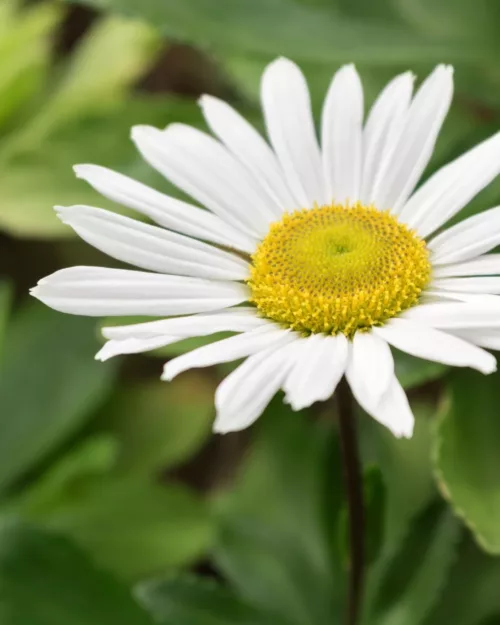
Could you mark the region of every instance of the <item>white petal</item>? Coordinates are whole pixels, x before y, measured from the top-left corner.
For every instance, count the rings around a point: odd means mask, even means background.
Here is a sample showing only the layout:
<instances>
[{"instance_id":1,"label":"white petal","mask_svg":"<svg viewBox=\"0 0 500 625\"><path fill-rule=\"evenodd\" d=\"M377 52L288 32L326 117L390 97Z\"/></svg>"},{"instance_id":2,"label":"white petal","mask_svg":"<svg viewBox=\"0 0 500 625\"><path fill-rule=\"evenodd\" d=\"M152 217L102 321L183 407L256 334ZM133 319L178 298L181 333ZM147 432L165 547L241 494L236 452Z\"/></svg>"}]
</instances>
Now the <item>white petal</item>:
<instances>
[{"instance_id":1,"label":"white petal","mask_svg":"<svg viewBox=\"0 0 500 625\"><path fill-rule=\"evenodd\" d=\"M438 303L422 304L409 309L402 314L400 318L410 319L433 327L445 329L468 328L495 327L500 327L500 305L493 305L465 303L449 303Z\"/></svg>"},{"instance_id":2,"label":"white petal","mask_svg":"<svg viewBox=\"0 0 500 625\"><path fill-rule=\"evenodd\" d=\"M372 333L363 333L357 332L353 339L349 365L354 376L361 381L358 383L363 386L365 395L370 398L371 403L376 404L388 388L394 374L394 363L391 351L386 341Z\"/></svg>"},{"instance_id":3,"label":"white petal","mask_svg":"<svg viewBox=\"0 0 500 625\"><path fill-rule=\"evenodd\" d=\"M449 278L437 279L433 281L431 287L448 291L452 291L470 293L500 295L500 277L488 277L469 277Z\"/></svg>"},{"instance_id":4,"label":"white petal","mask_svg":"<svg viewBox=\"0 0 500 625\"><path fill-rule=\"evenodd\" d=\"M275 201L277 209L276 214L279 219L282 212L286 210L291 211L297 207L297 203L287 185L283 171L275 155L269 145L250 123L225 102L212 96L203 95L200 100L200 104L209 127L218 137L247 168L264 187Z\"/></svg>"},{"instance_id":5,"label":"white petal","mask_svg":"<svg viewBox=\"0 0 500 625\"><path fill-rule=\"evenodd\" d=\"M496 359L486 351L448 333L405 319L393 319L382 327L373 329L374 332L395 347L414 356L424 359L442 363L448 365L462 367L471 367L485 374L489 374L496 370Z\"/></svg>"},{"instance_id":6,"label":"white petal","mask_svg":"<svg viewBox=\"0 0 500 625\"><path fill-rule=\"evenodd\" d=\"M74 267L61 270L39 281L38 286L31 290L33 295L54 309L71 314L94 316L117 315L179 315L210 311L237 305L248 299L249 293L247 286L234 282L216 281L127 270L92 267Z\"/></svg>"},{"instance_id":7,"label":"white petal","mask_svg":"<svg viewBox=\"0 0 500 625\"><path fill-rule=\"evenodd\" d=\"M383 90L371 108L363 133L363 163L362 184L360 198L361 203L369 204L373 202L374 184L378 177L378 173L383 163L391 158L403 129L411 99L414 80L412 72L406 72L393 79Z\"/></svg>"},{"instance_id":8,"label":"white petal","mask_svg":"<svg viewBox=\"0 0 500 625\"><path fill-rule=\"evenodd\" d=\"M318 401L325 401L333 394L337 385L345 371L348 353L348 341L342 333L335 336L316 335L300 340L292 344L290 351L295 363L284 383L283 388L286 394L286 400L294 410L300 410L309 406Z\"/></svg>"},{"instance_id":9,"label":"white petal","mask_svg":"<svg viewBox=\"0 0 500 625\"><path fill-rule=\"evenodd\" d=\"M199 368L236 360L265 349L271 346L277 347L295 339L296 334L283 329L276 324L270 323L263 327L259 327L251 331L206 345L191 351L169 361L164 368L162 379L169 381L181 373L192 368Z\"/></svg>"},{"instance_id":10,"label":"white petal","mask_svg":"<svg viewBox=\"0 0 500 625\"><path fill-rule=\"evenodd\" d=\"M401 212L401 220L417 231L421 237L427 237L455 215L474 197L500 173L500 132L439 170L416 192L406 204Z\"/></svg>"},{"instance_id":11,"label":"white petal","mask_svg":"<svg viewBox=\"0 0 500 625\"><path fill-rule=\"evenodd\" d=\"M488 275L500 274L500 254L487 254L464 262L438 266L432 269L434 278L441 278L459 276Z\"/></svg>"},{"instance_id":12,"label":"white petal","mask_svg":"<svg viewBox=\"0 0 500 625\"><path fill-rule=\"evenodd\" d=\"M89 164L74 165L76 176L86 181L104 196L113 201L138 211L164 227L184 234L251 253L255 250L257 239L245 234L210 212L161 193L128 177L103 167Z\"/></svg>"},{"instance_id":13,"label":"white petal","mask_svg":"<svg viewBox=\"0 0 500 625\"><path fill-rule=\"evenodd\" d=\"M135 126L132 131L132 137L143 157L154 167L180 188L226 221L249 235L260 237L267 233L269 223L274 220L274 213L266 205L267 200L257 187L249 174L245 169L223 145L208 135L194 128L180 124L172 124L164 131L145 126Z\"/></svg>"},{"instance_id":14,"label":"white petal","mask_svg":"<svg viewBox=\"0 0 500 625\"><path fill-rule=\"evenodd\" d=\"M500 308L500 297L495 295L470 293L465 292L451 291L442 289L434 288L425 291L422 298L422 303L427 303L431 301L448 301L452 300L460 302L464 302L477 305L495 306L496 308Z\"/></svg>"},{"instance_id":15,"label":"white petal","mask_svg":"<svg viewBox=\"0 0 500 625\"><path fill-rule=\"evenodd\" d=\"M461 262L473 258L490 250L500 244L500 207L495 207L464 220L456 225L449 228L433 239L428 246L432 253L432 264L445 264Z\"/></svg>"},{"instance_id":16,"label":"white petal","mask_svg":"<svg viewBox=\"0 0 500 625\"><path fill-rule=\"evenodd\" d=\"M354 396L363 409L371 416L385 426L397 437L404 437L409 438L413 435L414 421L414 417L405 392L394 375L390 385L378 403L373 403L372 398L366 394L366 390L362 380L358 376L348 364L346 376Z\"/></svg>"},{"instance_id":17,"label":"white petal","mask_svg":"<svg viewBox=\"0 0 500 625\"><path fill-rule=\"evenodd\" d=\"M359 76L353 64L341 68L334 76L325 100L322 117L322 144L323 164L327 195L327 200L339 203L356 202L359 197L361 178L362 154L363 90Z\"/></svg>"},{"instance_id":18,"label":"white petal","mask_svg":"<svg viewBox=\"0 0 500 625\"><path fill-rule=\"evenodd\" d=\"M500 328L475 328L473 329L466 329L454 330L452 333L470 342L485 348L500 351Z\"/></svg>"},{"instance_id":19,"label":"white petal","mask_svg":"<svg viewBox=\"0 0 500 625\"><path fill-rule=\"evenodd\" d=\"M108 340L105 344L95 356L96 360L104 361L118 355L142 353L150 351L179 341L182 337L174 336L156 336L145 338L130 338L123 340Z\"/></svg>"},{"instance_id":20,"label":"white petal","mask_svg":"<svg viewBox=\"0 0 500 625\"><path fill-rule=\"evenodd\" d=\"M268 65L263 74L261 86L262 105L269 138L283 168L288 184L299 204L296 208L312 207L314 203L323 204L326 198L322 173L321 158L312 115L310 97L306 81L300 69L288 59L280 58Z\"/></svg>"},{"instance_id":21,"label":"white petal","mask_svg":"<svg viewBox=\"0 0 500 625\"><path fill-rule=\"evenodd\" d=\"M215 432L224 433L241 430L252 424L263 412L272 398L280 388L293 362L289 355L290 344L278 349L272 348L251 356L234 371L225 378L217 389L215 396L217 415L214 427Z\"/></svg>"},{"instance_id":22,"label":"white petal","mask_svg":"<svg viewBox=\"0 0 500 625\"><path fill-rule=\"evenodd\" d=\"M227 280L243 280L249 276L250 269L248 263L236 255L221 250L200 241L104 210L87 206L73 206L71 207L56 207L61 220L72 227L83 239L98 249L117 259L147 270L197 277Z\"/></svg>"},{"instance_id":23,"label":"white petal","mask_svg":"<svg viewBox=\"0 0 500 625\"><path fill-rule=\"evenodd\" d=\"M267 319L257 316L255 308L241 307L242 308L229 309L182 317L178 317L122 326L111 326L102 329L102 334L109 339L120 339L154 337L160 335L172 335L182 337L203 336L219 332L245 332L270 323Z\"/></svg>"},{"instance_id":24,"label":"white petal","mask_svg":"<svg viewBox=\"0 0 500 625\"><path fill-rule=\"evenodd\" d=\"M431 157L438 134L448 111L452 98L453 84L451 67L440 64L424 82L414 97L407 116L405 126L394 150L381 166L374 187L372 198L375 205L381 209L389 209L396 214L400 212L421 176Z\"/></svg>"}]
</instances>

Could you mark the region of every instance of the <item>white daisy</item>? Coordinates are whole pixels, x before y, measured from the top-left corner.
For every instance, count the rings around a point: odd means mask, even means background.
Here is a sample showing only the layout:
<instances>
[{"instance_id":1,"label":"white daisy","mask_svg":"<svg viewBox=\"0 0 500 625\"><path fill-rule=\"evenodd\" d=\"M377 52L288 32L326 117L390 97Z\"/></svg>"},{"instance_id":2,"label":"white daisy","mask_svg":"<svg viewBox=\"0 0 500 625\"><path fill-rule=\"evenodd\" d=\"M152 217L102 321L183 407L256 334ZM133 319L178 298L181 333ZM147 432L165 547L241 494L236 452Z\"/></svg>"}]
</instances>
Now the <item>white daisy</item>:
<instances>
[{"instance_id":1,"label":"white daisy","mask_svg":"<svg viewBox=\"0 0 500 625\"><path fill-rule=\"evenodd\" d=\"M434 234L500 172L500 133L445 166L414 191L429 160L452 98L452 68L439 65L412 97L413 77L409 72L398 76L381 92L363 125L363 88L354 66L342 67L334 76L324 104L319 148L306 82L297 65L280 58L268 66L262 78L262 105L270 144L228 104L206 95L199 102L214 137L178 123L161 130L138 125L131 135L145 160L207 210L164 195L124 176L95 165L78 165L75 172L108 198L140 212L159 225L150 225L97 208L78 206L57 209L62 220L88 242L113 257L148 271L81 267L67 268L41 280L32 294L56 310L79 315L146 315L167 317L151 322L103 329L108 341L96 357L102 360L118 354L145 352L186 338L228 331L238 334L174 358L165 365L163 379L168 381L187 369L246 358L218 387L215 399L217 410L215 430L221 433L245 428L258 418L279 388L294 411L330 397L344 374L361 407L398 436L411 437L414 419L405 394L396 377L390 345L421 358L491 373L496 367L495 358L482 348L500 349L500 254L485 254L500 244L500 207L492 208L438 234Z\"/></svg>"}]
</instances>

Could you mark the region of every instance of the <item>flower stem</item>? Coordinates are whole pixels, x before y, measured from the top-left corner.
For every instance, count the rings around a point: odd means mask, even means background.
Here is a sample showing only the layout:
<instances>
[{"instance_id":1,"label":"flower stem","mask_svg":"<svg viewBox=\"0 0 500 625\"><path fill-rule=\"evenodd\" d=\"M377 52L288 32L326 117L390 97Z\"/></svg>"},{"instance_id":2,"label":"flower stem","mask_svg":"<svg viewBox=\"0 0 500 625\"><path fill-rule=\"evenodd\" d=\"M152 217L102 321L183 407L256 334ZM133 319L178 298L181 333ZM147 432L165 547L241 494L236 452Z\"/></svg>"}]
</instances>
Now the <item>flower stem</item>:
<instances>
[{"instance_id":1,"label":"flower stem","mask_svg":"<svg viewBox=\"0 0 500 625\"><path fill-rule=\"evenodd\" d=\"M345 625L357 625L361 612L363 595L364 573L364 512L362 475L359 458L355 418L351 393L347 383L344 378L339 385L337 392L340 437L342 453L344 480L348 511L350 552L348 598Z\"/></svg>"}]
</instances>

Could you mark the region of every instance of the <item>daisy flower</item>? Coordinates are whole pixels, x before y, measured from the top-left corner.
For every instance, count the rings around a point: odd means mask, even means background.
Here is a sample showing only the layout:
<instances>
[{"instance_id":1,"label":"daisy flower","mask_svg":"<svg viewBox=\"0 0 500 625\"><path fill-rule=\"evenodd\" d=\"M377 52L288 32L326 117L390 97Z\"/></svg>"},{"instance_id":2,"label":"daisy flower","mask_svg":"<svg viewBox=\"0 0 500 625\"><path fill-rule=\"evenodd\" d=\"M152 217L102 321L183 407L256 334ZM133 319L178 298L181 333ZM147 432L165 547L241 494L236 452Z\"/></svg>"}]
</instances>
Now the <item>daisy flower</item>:
<instances>
[{"instance_id":1,"label":"daisy flower","mask_svg":"<svg viewBox=\"0 0 500 625\"><path fill-rule=\"evenodd\" d=\"M280 388L294 411L329 398L344 375L362 409L399 436L411 437L414 419L405 393L395 375L391 346L423 359L493 373L496 358L483 348L500 349L500 254L487 254L500 243L500 207L493 208L445 229L441 228L500 172L500 133L443 167L415 190L428 163L453 95L452 68L440 64L413 95L413 75L405 72L385 86L363 123L363 89L354 65L343 66L334 76L323 106L319 147L306 80L297 65L282 57L267 66L262 78L262 106L269 143L227 103L206 95L199 102L213 136L183 124L173 124L162 130L140 125L132 129L132 139L146 161L204 208L175 199L122 175L96 165L77 165L74 171L107 198L136 210L157 224L152 225L91 206L57 207L60 218L92 246L143 271L74 266L42 279L31 293L50 307L66 313L91 316L142 315L166 318L102 330L108 341L96 357L103 360L119 354L146 352L189 337L227 331L235 334L176 357L165 365L162 378L169 381L186 369L245 359L219 386L214 397L217 410L215 430L222 433L245 428L257 419Z\"/></svg>"}]
</instances>

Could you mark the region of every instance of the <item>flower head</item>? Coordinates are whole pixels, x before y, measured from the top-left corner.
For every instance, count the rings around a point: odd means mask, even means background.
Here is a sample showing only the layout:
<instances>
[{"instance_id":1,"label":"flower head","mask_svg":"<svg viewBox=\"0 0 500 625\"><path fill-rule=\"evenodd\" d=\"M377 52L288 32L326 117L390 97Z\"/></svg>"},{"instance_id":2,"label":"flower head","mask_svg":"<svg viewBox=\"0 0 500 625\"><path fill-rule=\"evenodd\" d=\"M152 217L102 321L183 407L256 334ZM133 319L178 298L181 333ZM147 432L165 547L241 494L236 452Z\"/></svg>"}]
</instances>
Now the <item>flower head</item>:
<instances>
[{"instance_id":1,"label":"flower head","mask_svg":"<svg viewBox=\"0 0 500 625\"><path fill-rule=\"evenodd\" d=\"M354 66L342 67L334 76L323 107L320 148L315 131L307 85L297 65L280 58L269 65L262 78L262 104L270 144L228 104L206 95L199 102L214 137L178 123L161 130L135 126L131 136L147 162L207 209L171 198L124 176L94 165L78 165L74 171L105 196L140 212L159 225L150 225L88 205L58 208L60 218L92 245L116 258L148 271L83 267L64 269L40 281L33 294L51 307L67 313L89 315L145 315L166 317L156 321L103 329L108 341L96 357L102 360L120 354L149 351L186 338L228 331L236 334L182 355L166 363L162 379L169 380L187 369L246 358L216 389L216 431L241 430L259 417L274 394L283 388L285 399L295 411L330 397L344 374L362 408L398 436L412 436L413 416L407 398L395 375L390 345L421 358L491 373L496 367L495 358L482 348L500 349L500 255L487 253L500 243L500 207L493 208L446 229L440 229L500 172L500 134L493 136L437 172L414 191L429 160L452 98L452 69L439 65L412 97L413 77L409 72L394 78L380 94L363 124L363 88Z\"/></svg>"}]
</instances>

